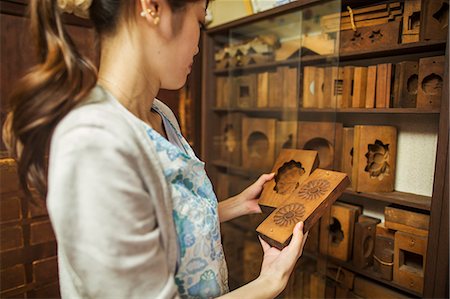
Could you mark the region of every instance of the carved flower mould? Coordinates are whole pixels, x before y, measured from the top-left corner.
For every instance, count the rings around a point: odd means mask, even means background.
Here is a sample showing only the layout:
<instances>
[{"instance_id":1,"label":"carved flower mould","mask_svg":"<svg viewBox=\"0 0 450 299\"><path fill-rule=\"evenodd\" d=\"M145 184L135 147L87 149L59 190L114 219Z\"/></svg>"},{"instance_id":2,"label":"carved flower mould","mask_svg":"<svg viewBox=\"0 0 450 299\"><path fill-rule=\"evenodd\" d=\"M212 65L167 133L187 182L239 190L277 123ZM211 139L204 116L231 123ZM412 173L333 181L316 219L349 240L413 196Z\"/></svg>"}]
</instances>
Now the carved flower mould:
<instances>
[{"instance_id":1,"label":"carved flower mould","mask_svg":"<svg viewBox=\"0 0 450 299\"><path fill-rule=\"evenodd\" d=\"M305 209L303 204L297 203L292 203L281 208L277 211L274 217L274 222L276 225L283 226L287 226L295 224L299 222L303 217L305 213Z\"/></svg>"},{"instance_id":2,"label":"carved flower mould","mask_svg":"<svg viewBox=\"0 0 450 299\"><path fill-rule=\"evenodd\" d=\"M317 179L309 182L304 185L301 186L298 192L298 196L302 199L307 200L316 200L322 197L328 192L330 188L330 182L324 179Z\"/></svg>"},{"instance_id":3,"label":"carved flower mould","mask_svg":"<svg viewBox=\"0 0 450 299\"><path fill-rule=\"evenodd\" d=\"M274 191L279 194L283 195L293 193L299 186L299 181L298 183L300 177L305 174L305 170L302 165L302 163L292 160L285 163L279 168L275 177L275 182Z\"/></svg>"},{"instance_id":4,"label":"carved flower mould","mask_svg":"<svg viewBox=\"0 0 450 299\"><path fill-rule=\"evenodd\" d=\"M386 176L390 175L390 166L388 162L390 154L389 149L389 144L384 144L381 140L376 140L374 144L368 144L368 152L364 155L367 159L367 164L364 171L368 172L371 178L376 178L382 180Z\"/></svg>"}]
</instances>

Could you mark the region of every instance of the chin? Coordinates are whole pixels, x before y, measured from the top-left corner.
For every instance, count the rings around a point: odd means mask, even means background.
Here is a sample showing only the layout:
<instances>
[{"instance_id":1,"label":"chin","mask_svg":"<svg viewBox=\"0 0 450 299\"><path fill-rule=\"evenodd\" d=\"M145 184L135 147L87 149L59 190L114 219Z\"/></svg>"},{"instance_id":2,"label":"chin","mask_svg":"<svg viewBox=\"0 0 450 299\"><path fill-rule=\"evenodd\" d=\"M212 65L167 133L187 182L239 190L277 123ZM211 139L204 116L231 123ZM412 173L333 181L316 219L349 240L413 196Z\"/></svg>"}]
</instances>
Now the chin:
<instances>
[{"instance_id":1,"label":"chin","mask_svg":"<svg viewBox=\"0 0 450 299\"><path fill-rule=\"evenodd\" d=\"M183 80L179 80L177 81L171 82L168 84L162 85L161 87L162 89L173 90L177 90L182 88L186 83L187 78L186 76Z\"/></svg>"}]
</instances>

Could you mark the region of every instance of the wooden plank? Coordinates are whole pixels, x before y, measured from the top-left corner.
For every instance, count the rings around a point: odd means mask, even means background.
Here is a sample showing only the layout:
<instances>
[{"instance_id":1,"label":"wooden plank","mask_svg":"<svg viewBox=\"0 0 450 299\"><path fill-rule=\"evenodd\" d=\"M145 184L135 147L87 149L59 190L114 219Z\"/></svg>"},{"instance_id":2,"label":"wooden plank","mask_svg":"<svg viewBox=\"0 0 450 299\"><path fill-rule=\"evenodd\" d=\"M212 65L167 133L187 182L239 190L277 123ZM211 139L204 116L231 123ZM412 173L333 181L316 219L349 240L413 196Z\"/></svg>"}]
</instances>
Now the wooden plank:
<instances>
[{"instance_id":1,"label":"wooden plank","mask_svg":"<svg viewBox=\"0 0 450 299\"><path fill-rule=\"evenodd\" d=\"M269 73L267 72L261 72L263 73L258 73L257 78L258 82L257 87L258 93L257 98L256 107L261 108L262 108L268 107L269 87Z\"/></svg>"},{"instance_id":2,"label":"wooden plank","mask_svg":"<svg viewBox=\"0 0 450 299\"><path fill-rule=\"evenodd\" d=\"M365 108L375 108L376 89L377 83L376 85L377 79L377 65L373 65L368 67L367 80L366 93L366 97Z\"/></svg>"},{"instance_id":3,"label":"wooden plank","mask_svg":"<svg viewBox=\"0 0 450 299\"><path fill-rule=\"evenodd\" d=\"M409 209L405 207L400 207L393 205L385 207L385 220L390 223L396 223L405 225L413 227L418 229L427 231L429 229L430 215L425 213L418 210ZM386 224L387 229L390 226Z\"/></svg>"},{"instance_id":4,"label":"wooden plank","mask_svg":"<svg viewBox=\"0 0 450 299\"><path fill-rule=\"evenodd\" d=\"M257 229L257 232L270 244L280 249L288 245L292 235L292 231L297 222L304 221L304 232L308 231L322 216L330 205L332 205L350 183L346 174L330 171L320 169L316 169L304 183L279 207L263 221Z\"/></svg>"},{"instance_id":5,"label":"wooden plank","mask_svg":"<svg viewBox=\"0 0 450 299\"><path fill-rule=\"evenodd\" d=\"M283 83L283 74L280 68L276 68L278 69L274 72L273 71L269 72L269 91L268 106L271 107L282 107L283 99L283 89L282 91Z\"/></svg>"},{"instance_id":6,"label":"wooden plank","mask_svg":"<svg viewBox=\"0 0 450 299\"><path fill-rule=\"evenodd\" d=\"M441 104L442 92L444 73L444 66L445 56L436 56L434 57L423 58L419 60L419 75L417 101L417 108L427 108L425 109L439 108Z\"/></svg>"},{"instance_id":7,"label":"wooden plank","mask_svg":"<svg viewBox=\"0 0 450 299\"><path fill-rule=\"evenodd\" d=\"M428 236L419 236L398 231L395 234L395 245L394 264L393 281L406 288L418 293L423 293L424 270L426 262L426 256Z\"/></svg>"},{"instance_id":8,"label":"wooden plank","mask_svg":"<svg viewBox=\"0 0 450 299\"><path fill-rule=\"evenodd\" d=\"M337 107L339 108L348 108L352 107L352 103L354 78L354 71L355 67L351 66L346 66L342 69L344 69L343 89L342 96L342 104Z\"/></svg>"},{"instance_id":9,"label":"wooden plank","mask_svg":"<svg viewBox=\"0 0 450 299\"><path fill-rule=\"evenodd\" d=\"M282 108L298 108L298 69L295 67L292 68L287 66L281 68L283 80L283 101Z\"/></svg>"},{"instance_id":10,"label":"wooden plank","mask_svg":"<svg viewBox=\"0 0 450 299\"><path fill-rule=\"evenodd\" d=\"M376 108L389 108L390 98L391 84L392 64L390 63L377 64L377 77L376 94L376 98L375 102L376 104Z\"/></svg>"},{"instance_id":11,"label":"wooden plank","mask_svg":"<svg viewBox=\"0 0 450 299\"><path fill-rule=\"evenodd\" d=\"M343 135L342 142L342 151L341 166L340 170L348 175L348 176L351 182L352 180L352 174L353 160L354 132L354 128L343 128L342 137ZM353 181L352 183L352 187L354 190Z\"/></svg>"},{"instance_id":12,"label":"wooden plank","mask_svg":"<svg viewBox=\"0 0 450 299\"><path fill-rule=\"evenodd\" d=\"M395 175L397 148L397 128L390 126L367 126L355 126L354 137L353 175L352 176L353 182L357 192L390 192L394 190Z\"/></svg>"},{"instance_id":13,"label":"wooden plank","mask_svg":"<svg viewBox=\"0 0 450 299\"><path fill-rule=\"evenodd\" d=\"M273 167L272 172L276 173L275 177L271 180L265 183L263 190L260 196L259 204L263 206L267 206L276 208L283 205L309 176L318 166L319 163L317 151L313 151L292 149L282 149L279 154Z\"/></svg>"},{"instance_id":14,"label":"wooden plank","mask_svg":"<svg viewBox=\"0 0 450 299\"><path fill-rule=\"evenodd\" d=\"M417 61L406 61L395 64L395 77L394 81L393 102L393 108L415 108L416 104L418 88L419 67Z\"/></svg>"},{"instance_id":15,"label":"wooden plank","mask_svg":"<svg viewBox=\"0 0 450 299\"><path fill-rule=\"evenodd\" d=\"M357 108L364 108L366 103L367 82L368 68L366 67L355 67L354 70L354 83L352 101L352 107Z\"/></svg>"}]
</instances>

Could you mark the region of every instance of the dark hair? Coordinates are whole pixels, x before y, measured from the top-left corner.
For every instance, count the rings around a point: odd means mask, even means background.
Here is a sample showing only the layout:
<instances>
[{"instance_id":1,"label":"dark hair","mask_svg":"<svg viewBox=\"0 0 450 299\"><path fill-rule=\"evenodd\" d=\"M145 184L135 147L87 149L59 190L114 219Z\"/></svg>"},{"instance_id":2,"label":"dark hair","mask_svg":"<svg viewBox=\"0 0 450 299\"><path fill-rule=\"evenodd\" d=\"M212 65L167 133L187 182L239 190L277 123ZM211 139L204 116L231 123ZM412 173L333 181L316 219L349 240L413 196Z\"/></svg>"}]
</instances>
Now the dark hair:
<instances>
[{"instance_id":1,"label":"dark hair","mask_svg":"<svg viewBox=\"0 0 450 299\"><path fill-rule=\"evenodd\" d=\"M18 171L21 185L27 196L31 195L29 185L35 187L41 196L45 197L47 190L47 157L52 134L59 121L81 102L96 84L97 74L96 68L89 61L82 57L64 28L57 4L57 0L30 1L30 10L31 28L36 44L38 63L17 84L10 97L12 112L12 120L11 131L13 137L10 145L11 153L18 163ZM92 23L98 34L110 33L115 30L125 6L134 5L136 0L93 0L89 12ZM194 2L200 0L166 0L173 11L181 10L189 2Z\"/></svg>"}]
</instances>

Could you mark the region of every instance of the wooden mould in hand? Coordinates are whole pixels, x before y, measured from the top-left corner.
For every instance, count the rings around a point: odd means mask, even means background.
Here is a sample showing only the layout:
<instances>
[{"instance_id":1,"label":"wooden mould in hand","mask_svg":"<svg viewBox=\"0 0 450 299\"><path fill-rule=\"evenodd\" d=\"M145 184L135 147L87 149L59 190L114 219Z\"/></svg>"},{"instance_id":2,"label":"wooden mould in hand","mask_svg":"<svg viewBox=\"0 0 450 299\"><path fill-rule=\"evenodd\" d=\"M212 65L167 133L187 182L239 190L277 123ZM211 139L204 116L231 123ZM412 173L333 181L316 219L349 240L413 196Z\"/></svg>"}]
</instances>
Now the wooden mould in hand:
<instances>
[{"instance_id":1,"label":"wooden mould in hand","mask_svg":"<svg viewBox=\"0 0 450 299\"><path fill-rule=\"evenodd\" d=\"M350 182L346 174L337 172L320 169L316 169L299 187L294 190L282 206L279 207L273 212L258 226L257 231L265 241L279 249L285 248L290 241L294 227L299 221L304 221L304 232L307 232L320 218L344 191Z\"/></svg>"},{"instance_id":2,"label":"wooden mould in hand","mask_svg":"<svg viewBox=\"0 0 450 299\"><path fill-rule=\"evenodd\" d=\"M299 187L319 165L318 155L316 151L289 149L282 149L273 167L272 172L276 173L275 177L264 185L262 193L260 197L259 204L265 206L276 208L283 205Z\"/></svg>"}]
</instances>

